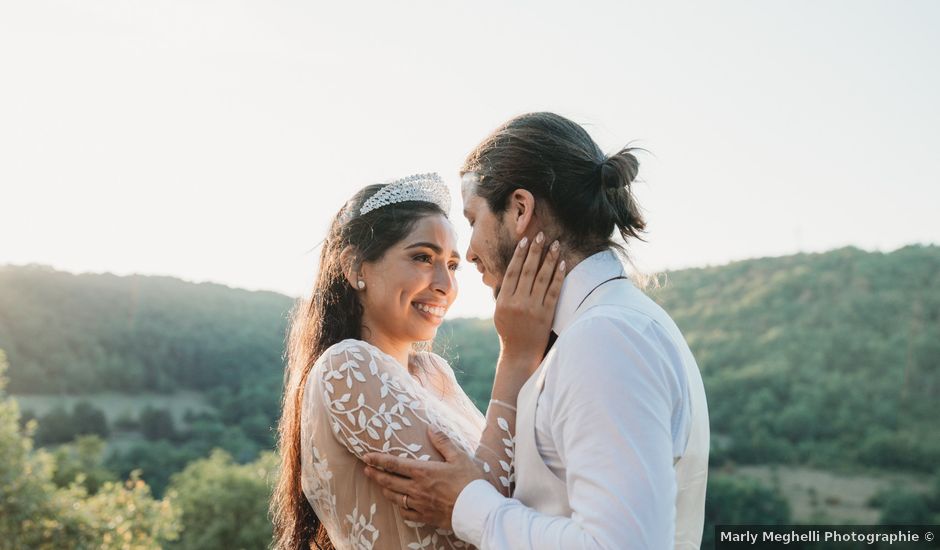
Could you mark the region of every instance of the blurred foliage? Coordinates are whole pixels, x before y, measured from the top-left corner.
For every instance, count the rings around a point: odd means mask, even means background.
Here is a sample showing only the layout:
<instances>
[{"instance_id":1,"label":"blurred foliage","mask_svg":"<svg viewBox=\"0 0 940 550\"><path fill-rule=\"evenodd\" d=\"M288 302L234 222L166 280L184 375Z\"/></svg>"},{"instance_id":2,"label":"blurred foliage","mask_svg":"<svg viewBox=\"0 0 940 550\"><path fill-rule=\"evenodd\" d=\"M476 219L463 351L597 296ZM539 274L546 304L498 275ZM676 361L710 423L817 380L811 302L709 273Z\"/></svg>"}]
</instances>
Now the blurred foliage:
<instances>
[{"instance_id":1,"label":"blurred foliage","mask_svg":"<svg viewBox=\"0 0 940 550\"><path fill-rule=\"evenodd\" d=\"M278 462L274 453L264 453L253 463L238 465L226 451L200 448L186 454L179 464L171 465L172 482L165 498L156 500L135 469L126 482L119 482L103 462L104 442L97 435L82 436L71 443L56 447L51 452L33 449L31 434L35 429L35 420L22 427L16 402L4 393L6 364L4 352L0 349L0 550L30 548L42 550L99 549L143 550L164 548L199 549L264 548L270 544L272 529L267 514L271 489ZM174 445L166 440L151 442L158 449L150 458L159 463L173 454ZM197 459L204 452L209 458Z\"/></svg>"},{"instance_id":2,"label":"blurred foliage","mask_svg":"<svg viewBox=\"0 0 940 550\"><path fill-rule=\"evenodd\" d=\"M905 525L922 525L937 524L940 520L940 486L935 486L932 493L917 493L898 487L882 491L875 495L870 503L881 510L880 523L884 524ZM938 483L940 483L940 476L937 477Z\"/></svg>"},{"instance_id":3,"label":"blurred foliage","mask_svg":"<svg viewBox=\"0 0 940 550\"><path fill-rule=\"evenodd\" d=\"M194 284L167 277L117 276L106 274L70 274L39 266L0 266L0 348L4 348L15 368L10 374L10 392L16 394L90 393L111 390L126 392L168 392L180 389L207 390L222 387L237 391L249 380L276 378L282 373L282 355L287 317L293 299L275 293L238 290L215 284Z\"/></svg>"},{"instance_id":4,"label":"blurred foliage","mask_svg":"<svg viewBox=\"0 0 940 550\"><path fill-rule=\"evenodd\" d=\"M106 439L110 432L106 418L103 412L87 401L82 401L74 405L71 414L63 407L57 407L38 418L38 427L34 438L36 446L44 446L68 442L82 435L96 435Z\"/></svg>"},{"instance_id":5,"label":"blurred foliage","mask_svg":"<svg viewBox=\"0 0 940 550\"><path fill-rule=\"evenodd\" d=\"M499 342L492 321L488 319L456 319L442 324L434 343L434 351L446 359L450 363L461 386L482 412L486 410L491 393L497 359L499 354Z\"/></svg>"},{"instance_id":6,"label":"blurred foliage","mask_svg":"<svg viewBox=\"0 0 940 550\"><path fill-rule=\"evenodd\" d=\"M702 548L710 549L715 547L714 532L715 525L777 525L790 523L790 511L786 501L772 489L753 479L711 475L709 479L706 494L705 524L703 534Z\"/></svg>"},{"instance_id":7,"label":"blurred foliage","mask_svg":"<svg viewBox=\"0 0 940 550\"><path fill-rule=\"evenodd\" d=\"M29 432L34 426L27 426L27 433L21 433L18 405L4 393L6 364L5 354L0 349L0 549L34 548L39 549L156 549L176 538L180 528L178 510L167 500L154 500L146 484L133 476L125 483L105 481L106 475L98 479L101 483L94 494L90 494L84 483L88 478L84 473L76 473L73 482L65 487L56 487L56 473L65 473L73 459L90 461L91 471L95 471L95 461L100 454L99 445L91 440L76 443L75 458L67 452L55 457L44 451L34 451Z\"/></svg>"},{"instance_id":8,"label":"blurred foliage","mask_svg":"<svg viewBox=\"0 0 940 550\"><path fill-rule=\"evenodd\" d=\"M54 463L53 476L52 481L59 487L67 487L74 483L81 484L89 494L95 494L105 482L116 481L116 475L104 466L104 458L105 442L99 437L95 435L80 436L72 443L59 446L52 451Z\"/></svg>"},{"instance_id":9,"label":"blurred foliage","mask_svg":"<svg viewBox=\"0 0 940 550\"><path fill-rule=\"evenodd\" d=\"M826 253L744 261L721 267L680 271L670 274L668 284L652 294L675 319L691 345L705 379L713 433L727 436L728 444L722 456L740 463L797 463L829 468L856 465L878 468L932 472L940 460L940 439L935 419L940 417L940 260L940 248L933 246L909 246L888 254L864 252L850 247Z\"/></svg>"},{"instance_id":10,"label":"blurred foliage","mask_svg":"<svg viewBox=\"0 0 940 550\"><path fill-rule=\"evenodd\" d=\"M138 428L144 437L154 440L163 439L175 439L177 434L172 415L165 409L158 409L147 405L140 413L138 421Z\"/></svg>"},{"instance_id":11,"label":"blurred foliage","mask_svg":"<svg viewBox=\"0 0 940 550\"><path fill-rule=\"evenodd\" d=\"M217 449L207 458L193 462L182 471L173 476L168 495L182 511L182 531L179 541L168 547L184 550L251 548L265 548L271 543L272 525L268 518L268 506L278 461L274 453L265 453L255 462L243 465L236 464L228 453Z\"/></svg>"}]
</instances>

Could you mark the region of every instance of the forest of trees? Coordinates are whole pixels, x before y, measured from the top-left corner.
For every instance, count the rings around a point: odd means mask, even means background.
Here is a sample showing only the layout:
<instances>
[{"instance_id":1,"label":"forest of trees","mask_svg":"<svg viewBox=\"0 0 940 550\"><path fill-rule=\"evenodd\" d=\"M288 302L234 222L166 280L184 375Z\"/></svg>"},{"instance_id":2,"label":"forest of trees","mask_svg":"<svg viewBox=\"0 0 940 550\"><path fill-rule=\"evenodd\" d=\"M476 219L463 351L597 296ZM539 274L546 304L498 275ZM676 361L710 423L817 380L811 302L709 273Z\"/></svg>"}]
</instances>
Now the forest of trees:
<instances>
[{"instance_id":1,"label":"forest of trees","mask_svg":"<svg viewBox=\"0 0 940 550\"><path fill-rule=\"evenodd\" d=\"M258 380L279 379L287 313L294 300L275 293L237 290L217 284L192 284L166 277L95 275L74 275L39 266L0 267L0 343L14 368L10 374L10 392L14 394L58 393L79 394L112 390L129 393L168 392L183 388L198 390L239 390Z\"/></svg>"},{"instance_id":2,"label":"forest of trees","mask_svg":"<svg viewBox=\"0 0 940 550\"><path fill-rule=\"evenodd\" d=\"M161 277L67 274L40 266L0 267L0 348L6 352L8 387L0 393L0 542L15 532L32 547L79 548L63 540L101 540L113 532L144 547L197 548L263 547L271 532L265 514L270 477L277 463L272 451L283 375L283 349L291 298L268 292L252 292ZM880 495L875 503L887 519L936 520L940 507L940 399L940 247L910 246L885 255L848 248L825 253L743 261L724 266L671 272L649 293L671 313L689 341L702 370L708 396L713 436L712 465L716 472L709 484L708 522L783 523L792 519L786 503L769 487L721 474L721 468L735 464L807 465L830 469L906 472L937 481L933 494L894 492ZM444 323L434 348L450 360L463 387L481 408L486 403L499 345L490 320L458 319ZM184 418L144 402L133 416L108 420L97 398L102 391L141 395L194 390L204 396L209 408L187 413ZM86 396L73 406L42 411L20 410L15 397L35 394ZM213 519L239 517L237 525ZM117 514L124 523L107 520L106 514ZM137 511L120 513L122 505Z\"/></svg>"}]
</instances>

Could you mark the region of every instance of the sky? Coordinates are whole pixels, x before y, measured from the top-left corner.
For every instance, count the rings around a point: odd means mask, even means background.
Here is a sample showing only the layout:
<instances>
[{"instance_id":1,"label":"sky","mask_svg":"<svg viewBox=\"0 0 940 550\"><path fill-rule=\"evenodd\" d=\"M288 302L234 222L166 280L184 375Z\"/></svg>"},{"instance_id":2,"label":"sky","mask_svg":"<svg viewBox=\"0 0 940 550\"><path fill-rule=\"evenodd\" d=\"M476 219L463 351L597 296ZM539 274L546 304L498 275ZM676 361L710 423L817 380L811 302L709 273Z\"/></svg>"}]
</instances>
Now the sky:
<instances>
[{"instance_id":1,"label":"sky","mask_svg":"<svg viewBox=\"0 0 940 550\"><path fill-rule=\"evenodd\" d=\"M940 1L883 1L537 2L323 2L276 0L14 0L0 3L0 265L38 263L69 271L156 274L299 296L310 291L327 222L352 194L364 185L429 171L439 171L453 192L453 219L462 251L469 240L469 227L461 215L458 170L466 154L496 126L522 112L551 110L581 123L610 154L628 143L645 148L635 189L649 221L647 241L630 247L639 269L652 272L849 246L886 252L911 243L940 242ZM490 316L494 301L471 264L459 272L460 295L448 316Z\"/></svg>"}]
</instances>

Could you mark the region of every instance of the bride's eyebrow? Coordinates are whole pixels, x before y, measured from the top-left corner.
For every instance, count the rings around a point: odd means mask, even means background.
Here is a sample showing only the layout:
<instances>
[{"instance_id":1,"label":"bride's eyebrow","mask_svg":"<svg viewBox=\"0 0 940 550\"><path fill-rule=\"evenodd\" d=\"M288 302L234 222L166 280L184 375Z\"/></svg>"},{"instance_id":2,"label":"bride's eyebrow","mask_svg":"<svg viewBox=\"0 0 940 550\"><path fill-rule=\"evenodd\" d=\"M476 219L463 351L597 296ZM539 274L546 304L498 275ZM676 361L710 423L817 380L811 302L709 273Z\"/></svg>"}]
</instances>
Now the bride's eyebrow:
<instances>
[{"instance_id":1,"label":"bride's eyebrow","mask_svg":"<svg viewBox=\"0 0 940 550\"><path fill-rule=\"evenodd\" d=\"M427 242L417 242L412 244L405 247L405 250L409 250L415 248L428 248L435 252L435 253L439 255L443 253L443 249L439 246L433 243ZM457 251L453 251L451 255L453 258L460 259L460 255Z\"/></svg>"}]
</instances>

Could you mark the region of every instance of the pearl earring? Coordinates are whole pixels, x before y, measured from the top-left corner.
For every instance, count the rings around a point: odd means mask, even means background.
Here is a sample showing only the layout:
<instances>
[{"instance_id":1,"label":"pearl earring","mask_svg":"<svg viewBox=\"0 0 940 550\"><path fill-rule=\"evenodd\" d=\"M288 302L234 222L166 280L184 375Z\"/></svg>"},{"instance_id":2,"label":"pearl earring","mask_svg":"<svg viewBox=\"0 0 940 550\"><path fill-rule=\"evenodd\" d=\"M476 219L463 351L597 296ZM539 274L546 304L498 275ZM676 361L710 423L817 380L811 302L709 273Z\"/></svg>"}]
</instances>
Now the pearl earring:
<instances>
[{"instance_id":1,"label":"pearl earring","mask_svg":"<svg viewBox=\"0 0 940 550\"><path fill-rule=\"evenodd\" d=\"M364 289L366 285L364 280L358 280L357 285L360 290Z\"/></svg>"}]
</instances>

